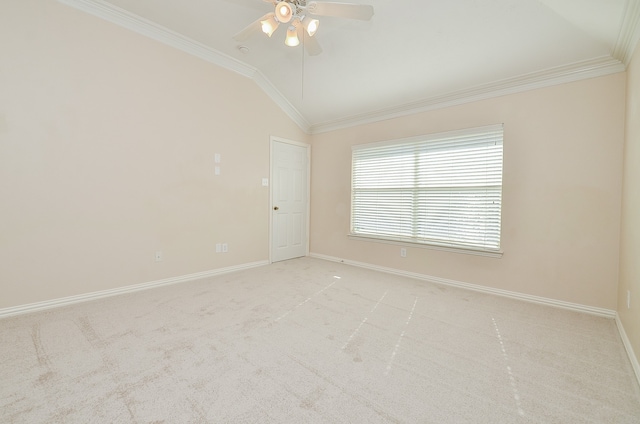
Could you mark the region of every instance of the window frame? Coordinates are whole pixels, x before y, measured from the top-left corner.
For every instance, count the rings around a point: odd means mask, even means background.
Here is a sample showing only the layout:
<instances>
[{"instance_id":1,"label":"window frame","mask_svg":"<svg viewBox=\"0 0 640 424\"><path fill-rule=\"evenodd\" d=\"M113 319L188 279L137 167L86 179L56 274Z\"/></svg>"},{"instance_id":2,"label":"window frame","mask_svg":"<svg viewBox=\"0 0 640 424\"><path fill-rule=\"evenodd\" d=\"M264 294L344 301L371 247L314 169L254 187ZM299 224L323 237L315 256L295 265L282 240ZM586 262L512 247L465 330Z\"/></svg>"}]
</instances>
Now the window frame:
<instances>
[{"instance_id":1,"label":"window frame","mask_svg":"<svg viewBox=\"0 0 640 424\"><path fill-rule=\"evenodd\" d=\"M420 135L407 138L355 145L352 146L352 156L351 179L349 229L348 238L360 241L370 241L388 244L444 251L498 258L503 256L502 243L502 231L504 172L504 124L494 124L485 126L452 131ZM453 242L441 242L429 239L417 239L415 230L411 230L413 237L391 236L369 233L358 233L353 230L354 225L355 181L355 151L360 150L373 149L386 147L414 145L426 145L446 139L484 134L485 133L501 131L500 144L500 156L499 211L498 217L499 223L497 227L498 233L498 248L469 245ZM411 218L411 226L415 226L415 222L421 218L414 214ZM422 189L415 182L408 190L416 191ZM365 190L361 189L360 194Z\"/></svg>"}]
</instances>

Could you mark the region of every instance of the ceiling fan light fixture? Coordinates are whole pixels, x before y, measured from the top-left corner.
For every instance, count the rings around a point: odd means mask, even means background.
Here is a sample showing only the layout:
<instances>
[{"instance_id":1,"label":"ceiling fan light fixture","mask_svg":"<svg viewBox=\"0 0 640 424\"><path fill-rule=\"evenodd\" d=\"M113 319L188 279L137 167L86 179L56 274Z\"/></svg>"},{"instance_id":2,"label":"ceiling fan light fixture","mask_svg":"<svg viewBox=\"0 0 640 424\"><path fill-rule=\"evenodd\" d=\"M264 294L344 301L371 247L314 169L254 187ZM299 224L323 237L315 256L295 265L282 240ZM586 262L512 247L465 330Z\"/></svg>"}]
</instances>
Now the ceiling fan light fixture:
<instances>
[{"instance_id":1,"label":"ceiling fan light fixture","mask_svg":"<svg viewBox=\"0 0 640 424\"><path fill-rule=\"evenodd\" d=\"M271 13L267 15L266 19L260 21L261 25L262 31L263 32L270 37L271 37L273 33L277 28L279 24L275 17L275 13Z\"/></svg>"},{"instance_id":2,"label":"ceiling fan light fixture","mask_svg":"<svg viewBox=\"0 0 640 424\"><path fill-rule=\"evenodd\" d=\"M316 15L340 17L362 20L370 20L373 15L373 6L353 3L347 3L327 1L299 0L262 0L272 5L273 10L249 25L232 38L238 42L242 42L248 39L257 29L257 22L261 27L261 31L271 38L281 23L286 25L287 31L285 42L286 46L297 46L301 44L300 36L304 38L304 42L310 55L318 55L322 50L314 37L319 27L319 20L312 17ZM307 39L303 30L309 35Z\"/></svg>"},{"instance_id":3,"label":"ceiling fan light fixture","mask_svg":"<svg viewBox=\"0 0 640 424\"><path fill-rule=\"evenodd\" d=\"M293 18L294 14L294 10L291 4L285 1L281 1L276 4L275 11L275 15L278 21L282 23L288 23Z\"/></svg>"},{"instance_id":4,"label":"ceiling fan light fixture","mask_svg":"<svg viewBox=\"0 0 640 424\"><path fill-rule=\"evenodd\" d=\"M297 33L297 28L293 25L288 28L286 37L285 42L286 45L292 47L298 46L300 43Z\"/></svg>"},{"instance_id":5,"label":"ceiling fan light fixture","mask_svg":"<svg viewBox=\"0 0 640 424\"><path fill-rule=\"evenodd\" d=\"M309 17L304 17L302 21L303 26L305 30L306 30L309 36L313 36L316 32L319 26L319 22L317 19L307 18Z\"/></svg>"}]
</instances>

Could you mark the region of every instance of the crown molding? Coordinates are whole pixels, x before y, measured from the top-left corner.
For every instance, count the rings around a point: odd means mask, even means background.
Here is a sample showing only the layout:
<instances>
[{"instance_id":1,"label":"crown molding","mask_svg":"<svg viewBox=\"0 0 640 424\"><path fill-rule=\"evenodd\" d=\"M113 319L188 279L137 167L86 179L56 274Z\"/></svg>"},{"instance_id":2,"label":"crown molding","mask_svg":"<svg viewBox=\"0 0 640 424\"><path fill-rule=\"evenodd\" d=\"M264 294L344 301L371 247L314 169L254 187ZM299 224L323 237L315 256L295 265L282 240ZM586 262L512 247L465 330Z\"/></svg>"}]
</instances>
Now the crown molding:
<instances>
[{"instance_id":1,"label":"crown molding","mask_svg":"<svg viewBox=\"0 0 640 424\"><path fill-rule=\"evenodd\" d=\"M628 0L625 6L624 17L619 37L612 55L545 70L428 98L394 107L311 125L305 118L259 70L225 54L203 44L102 0L56 0L62 3L116 24L251 79L307 134L317 134L438 109L570 82L622 72L630 60L640 35L640 0Z\"/></svg>"},{"instance_id":2,"label":"crown molding","mask_svg":"<svg viewBox=\"0 0 640 424\"><path fill-rule=\"evenodd\" d=\"M235 72L246 77L252 78L257 70L234 58L213 49L205 45L139 16L106 2L102 0L57 0L59 2L95 16L180 50Z\"/></svg>"},{"instance_id":3,"label":"crown molding","mask_svg":"<svg viewBox=\"0 0 640 424\"><path fill-rule=\"evenodd\" d=\"M318 124L312 125L310 129L311 134L317 134L414 114L428 111L522 92L621 72L625 71L625 66L621 61L614 59L609 56L588 60L528 74L445 94L398 106Z\"/></svg>"},{"instance_id":4,"label":"crown molding","mask_svg":"<svg viewBox=\"0 0 640 424\"><path fill-rule=\"evenodd\" d=\"M623 14L623 18L619 35L613 50L612 55L613 57L626 65L628 65L631 59L639 39L640 39L640 0L627 0Z\"/></svg>"},{"instance_id":5,"label":"crown molding","mask_svg":"<svg viewBox=\"0 0 640 424\"><path fill-rule=\"evenodd\" d=\"M310 127L307 121L259 70L208 46L132 13L111 4L103 0L56 0L59 2L95 16L145 36L219 66L251 79L255 81L258 85L304 132L309 133Z\"/></svg>"},{"instance_id":6,"label":"crown molding","mask_svg":"<svg viewBox=\"0 0 640 424\"><path fill-rule=\"evenodd\" d=\"M303 131L308 134L310 134L310 124L303 116L279 91L271 82L270 80L266 78L262 72L256 71L253 78L258 86L287 114L289 118L293 120L299 127Z\"/></svg>"}]
</instances>

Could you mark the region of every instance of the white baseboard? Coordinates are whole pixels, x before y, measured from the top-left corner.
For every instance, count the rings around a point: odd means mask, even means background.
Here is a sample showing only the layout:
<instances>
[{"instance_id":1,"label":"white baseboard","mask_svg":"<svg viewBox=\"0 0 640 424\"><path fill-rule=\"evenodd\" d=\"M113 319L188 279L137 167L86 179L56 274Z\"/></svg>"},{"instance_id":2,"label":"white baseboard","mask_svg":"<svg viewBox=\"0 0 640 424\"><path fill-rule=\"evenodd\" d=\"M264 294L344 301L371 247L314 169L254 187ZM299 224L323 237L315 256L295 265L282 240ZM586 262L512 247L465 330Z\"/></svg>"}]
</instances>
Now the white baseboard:
<instances>
[{"instance_id":1,"label":"white baseboard","mask_svg":"<svg viewBox=\"0 0 640 424\"><path fill-rule=\"evenodd\" d=\"M346 264L378 271L417 279L433 283L471 290L525 301L595 315L613 319L616 317L616 311L563 301L494 288L426 275L393 268L383 267L367 263L360 262L314 253L310 253L310 257Z\"/></svg>"},{"instance_id":2,"label":"white baseboard","mask_svg":"<svg viewBox=\"0 0 640 424\"><path fill-rule=\"evenodd\" d=\"M615 319L616 323L619 333L624 345L637 379L640 386L640 364L638 358L635 354L632 346L630 341L627 336L626 332L618 314L616 313Z\"/></svg>"},{"instance_id":3,"label":"white baseboard","mask_svg":"<svg viewBox=\"0 0 640 424\"><path fill-rule=\"evenodd\" d=\"M615 319L617 327L638 382L640 385L640 365L618 315L617 311L594 307L547 298L509 291L473 284L415 273L392 268L383 267L367 263L360 262L314 253L310 253L310 257L359 267L402 276L418 279L429 282L450 286L506 297L569 310Z\"/></svg>"},{"instance_id":4,"label":"white baseboard","mask_svg":"<svg viewBox=\"0 0 640 424\"><path fill-rule=\"evenodd\" d=\"M0 309L0 319L12 316L50 309L98 299L150 289L168 285L187 282L257 267L266 265L270 262L265 260L223 268L175 277L144 283L117 288L50 300L12 307Z\"/></svg>"}]
</instances>

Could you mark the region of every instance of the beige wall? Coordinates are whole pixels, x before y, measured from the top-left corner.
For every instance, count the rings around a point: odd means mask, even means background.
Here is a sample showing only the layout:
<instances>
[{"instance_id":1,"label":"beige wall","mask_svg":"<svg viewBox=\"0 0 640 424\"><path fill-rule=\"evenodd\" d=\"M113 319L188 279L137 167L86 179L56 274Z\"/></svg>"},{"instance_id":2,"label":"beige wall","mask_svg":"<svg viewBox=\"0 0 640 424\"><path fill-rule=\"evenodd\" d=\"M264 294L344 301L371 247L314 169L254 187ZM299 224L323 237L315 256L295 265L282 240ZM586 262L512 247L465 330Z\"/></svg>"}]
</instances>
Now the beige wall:
<instances>
[{"instance_id":1,"label":"beige wall","mask_svg":"<svg viewBox=\"0 0 640 424\"><path fill-rule=\"evenodd\" d=\"M636 48L632 61L627 70L627 93L626 126L624 155L624 180L622 200L622 214L620 264L620 280L618 296L618 313L639 362L640 362L640 43ZM631 291L631 307L627 309L627 291Z\"/></svg>"},{"instance_id":2,"label":"beige wall","mask_svg":"<svg viewBox=\"0 0 640 424\"><path fill-rule=\"evenodd\" d=\"M0 14L0 308L108 289L268 259L268 188L261 187L261 178L269 176L269 138L271 134L306 142L309 138L250 80L125 29L51 0L4 0ZM222 176L214 177L214 153L222 154ZM230 253L214 254L215 242L228 242ZM164 260L156 264L154 257L156 249L164 252Z\"/></svg>"},{"instance_id":3,"label":"beige wall","mask_svg":"<svg viewBox=\"0 0 640 424\"><path fill-rule=\"evenodd\" d=\"M624 123L625 73L541 89L318 135L313 137L311 213L311 252L356 261L532 295L613 310L617 305L618 259ZM499 259L409 247L407 258L400 258L399 246L348 239L350 206L350 163L351 145L485 125L505 123L502 239L503 257Z\"/></svg>"},{"instance_id":4,"label":"beige wall","mask_svg":"<svg viewBox=\"0 0 640 424\"><path fill-rule=\"evenodd\" d=\"M0 15L0 245L0 308L96 291L268 259L268 190L259 184L269 173L269 134L302 141L310 141L252 81L127 30L58 3L44 0L11 0L3 3ZM469 104L313 136L311 252L323 254L492 287L610 309L616 309L624 120L625 74L619 74ZM398 246L349 240L350 145L497 123L505 123L505 149L502 260L409 247L409 258L400 258ZM629 183L635 162L631 139L638 130L638 123L628 125L627 193L638 191ZM634 253L629 238L623 236L623 285L635 264L624 257ZM213 174L215 152L222 155L222 176ZM228 242L230 253L214 254L215 242ZM629 93L637 83L637 65L629 76ZM627 212L623 235L635 229ZM165 259L157 264L152 255L162 249ZM633 201L626 195L625 212Z\"/></svg>"}]
</instances>

